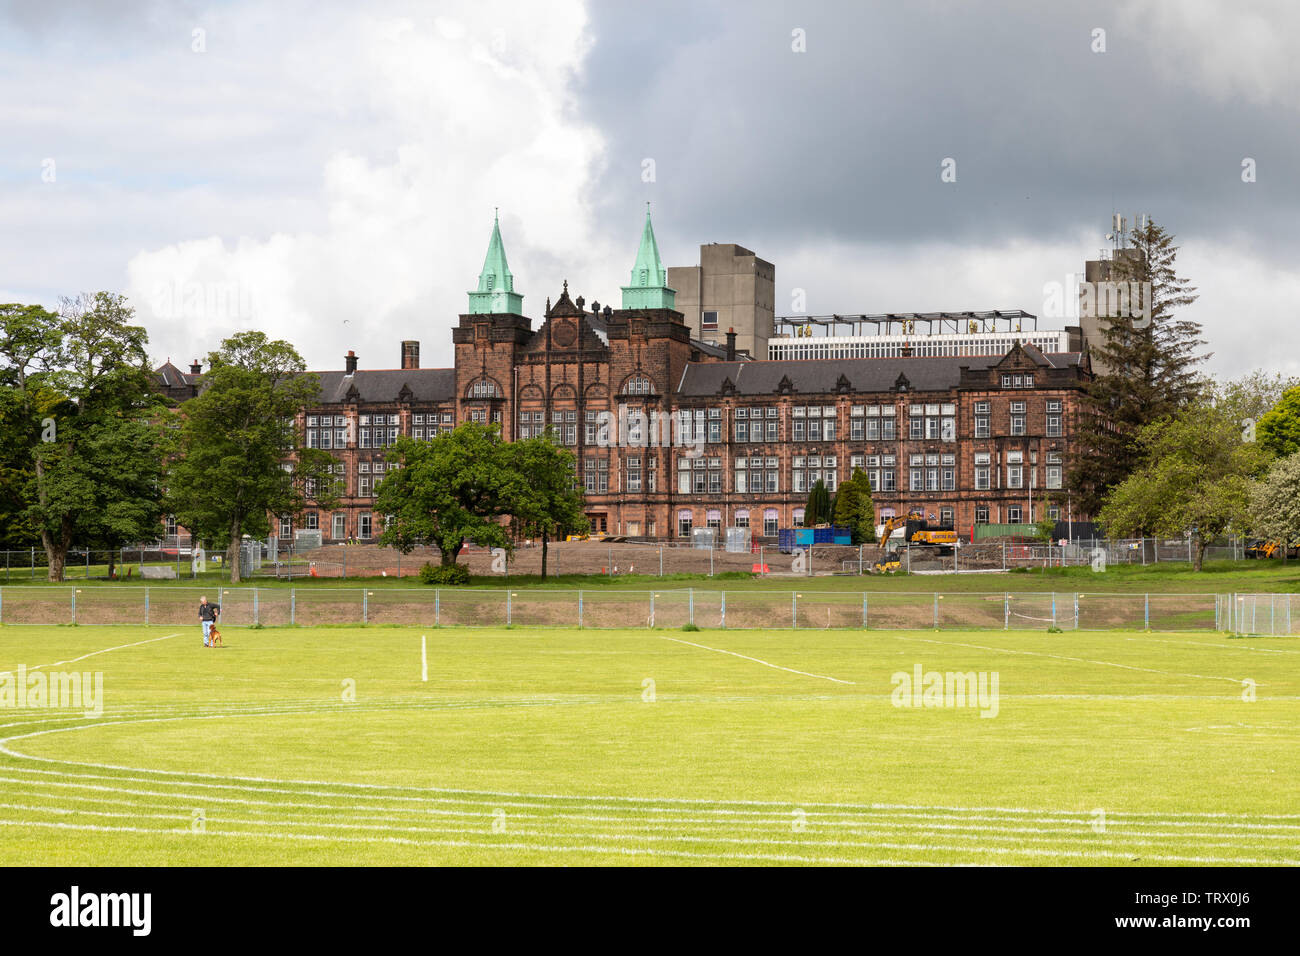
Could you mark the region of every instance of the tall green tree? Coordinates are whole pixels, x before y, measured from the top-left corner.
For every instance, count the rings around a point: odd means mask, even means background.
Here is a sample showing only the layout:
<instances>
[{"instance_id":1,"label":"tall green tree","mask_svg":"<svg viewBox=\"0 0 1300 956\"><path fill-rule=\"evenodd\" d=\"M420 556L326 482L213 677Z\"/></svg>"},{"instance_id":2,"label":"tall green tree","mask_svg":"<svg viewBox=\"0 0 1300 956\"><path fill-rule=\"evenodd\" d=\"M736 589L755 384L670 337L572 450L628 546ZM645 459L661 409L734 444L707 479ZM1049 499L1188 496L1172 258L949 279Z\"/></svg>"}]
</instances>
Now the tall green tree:
<instances>
[{"instance_id":1,"label":"tall green tree","mask_svg":"<svg viewBox=\"0 0 1300 956\"><path fill-rule=\"evenodd\" d=\"M272 515L299 516L310 499L327 511L337 503L333 456L323 451L304 448L295 423L302 409L319 395L319 380L306 372L302 358L288 342L268 339L261 331L247 331L229 337L208 358L210 368L199 395L182 405L176 455L167 475L169 512L198 539L225 548L231 584L242 580L238 549L245 534L257 539L270 535Z\"/></svg>"},{"instance_id":2,"label":"tall green tree","mask_svg":"<svg viewBox=\"0 0 1300 956\"><path fill-rule=\"evenodd\" d=\"M1281 541L1286 548L1300 542L1300 453L1273 461L1266 475L1253 485L1250 492L1250 508L1254 532L1269 540Z\"/></svg>"},{"instance_id":3,"label":"tall green tree","mask_svg":"<svg viewBox=\"0 0 1300 956\"><path fill-rule=\"evenodd\" d=\"M506 444L506 455L515 485L507 494L508 506L519 533L541 539L541 578L546 579L548 570L548 546L550 539L560 540L564 535L586 533L589 523L584 512L584 493L576 478L576 458L571 452L556 443L550 432L542 436Z\"/></svg>"},{"instance_id":4,"label":"tall green tree","mask_svg":"<svg viewBox=\"0 0 1300 956\"><path fill-rule=\"evenodd\" d=\"M49 580L62 581L69 548L75 540L89 543L156 535L162 512L160 437L154 419L161 407L151 385L145 328L133 324L134 312L123 296L102 292L64 299L58 316L37 307L2 308L4 361L13 386L7 409L22 422L21 434L30 444L30 466L22 493L25 519L38 533L47 556Z\"/></svg>"},{"instance_id":5,"label":"tall green tree","mask_svg":"<svg viewBox=\"0 0 1300 956\"><path fill-rule=\"evenodd\" d=\"M1279 399L1274 406L1259 417L1255 430L1256 438L1265 449L1279 457L1288 457L1300 451L1300 385L1288 389Z\"/></svg>"},{"instance_id":6,"label":"tall green tree","mask_svg":"<svg viewBox=\"0 0 1300 956\"><path fill-rule=\"evenodd\" d=\"M809 527L828 523L831 519L833 514L831 496L823 481L819 478L810 490L805 507L804 526Z\"/></svg>"},{"instance_id":7,"label":"tall green tree","mask_svg":"<svg viewBox=\"0 0 1300 956\"><path fill-rule=\"evenodd\" d=\"M834 503L834 525L848 527L853 535L853 544L872 543L875 539L875 514L869 477L860 469L854 469L853 474L839 486Z\"/></svg>"},{"instance_id":8,"label":"tall green tree","mask_svg":"<svg viewBox=\"0 0 1300 956\"><path fill-rule=\"evenodd\" d=\"M1131 232L1132 254L1113 257L1110 263L1110 280L1130 293L1126 309L1101 321L1101 341L1089 345L1099 373L1088 387L1089 402L1082 413L1070 463L1070 484L1087 513L1096 515L1107 493L1135 471L1143 454L1136 437L1147 424L1175 414L1198 397L1203 383L1196 367L1210 356L1199 349L1204 345L1199 324L1182 316L1182 311L1198 298L1188 279L1177 275L1174 237L1152 221Z\"/></svg>"},{"instance_id":9,"label":"tall green tree","mask_svg":"<svg viewBox=\"0 0 1300 956\"><path fill-rule=\"evenodd\" d=\"M1135 471L1108 494L1098 518L1111 536L1175 536L1191 533L1194 568L1201 571L1207 542L1231 529L1244 530L1251 524L1250 495L1253 480L1263 471L1269 456L1256 442L1243 442L1240 427L1223 409L1204 403L1185 407L1178 415L1149 424L1138 435L1139 463Z\"/></svg>"},{"instance_id":10,"label":"tall green tree","mask_svg":"<svg viewBox=\"0 0 1300 956\"><path fill-rule=\"evenodd\" d=\"M49 380L59 367L62 338L59 316L38 305L0 304L0 538L5 548L33 546L41 543L41 537L28 512L35 473L35 451L43 436L51 439L56 431L45 420L59 400Z\"/></svg>"},{"instance_id":11,"label":"tall green tree","mask_svg":"<svg viewBox=\"0 0 1300 956\"><path fill-rule=\"evenodd\" d=\"M523 477L514 472L514 457L501 438L499 426L467 422L429 441L418 441L402 436L388 453L388 460L399 467L390 471L376 489L376 510L392 518L378 542L408 554L415 546L430 545L439 548L442 566L453 565L467 540L481 546L512 549L512 542L504 518L511 513L511 499Z\"/></svg>"}]
</instances>

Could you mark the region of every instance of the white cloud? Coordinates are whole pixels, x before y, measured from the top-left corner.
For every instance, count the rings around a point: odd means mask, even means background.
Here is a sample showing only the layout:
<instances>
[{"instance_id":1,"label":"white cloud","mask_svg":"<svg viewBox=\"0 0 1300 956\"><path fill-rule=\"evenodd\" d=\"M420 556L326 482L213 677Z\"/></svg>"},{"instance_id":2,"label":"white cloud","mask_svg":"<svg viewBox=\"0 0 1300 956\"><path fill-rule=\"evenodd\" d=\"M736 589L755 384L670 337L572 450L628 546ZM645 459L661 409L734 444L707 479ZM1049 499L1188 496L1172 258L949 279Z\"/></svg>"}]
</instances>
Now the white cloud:
<instances>
[{"instance_id":1,"label":"white cloud","mask_svg":"<svg viewBox=\"0 0 1300 956\"><path fill-rule=\"evenodd\" d=\"M1125 29L1112 43L1121 43L1126 36L1134 38L1142 56L1149 57L1170 84L1195 86L1220 103L1238 98L1255 105L1277 104L1292 109L1300 108L1300 59L1296 58L1295 39L1300 33L1300 7L1291 0L1237 0L1228 4L1219 0L1141 0L1119 6L1118 14Z\"/></svg>"},{"instance_id":2,"label":"white cloud","mask_svg":"<svg viewBox=\"0 0 1300 956\"><path fill-rule=\"evenodd\" d=\"M333 18L329 32L299 36L280 81L304 98L332 98L341 104L337 147L322 165L319 202L328 212L324 227L278 231L279 222L229 242L215 236L196 237L135 255L129 263L129 291L163 351L205 351L234 328L256 327L295 343L315 368L339 367L345 350L355 348L368 368L395 366L400 338L421 338L423 364L451 363L450 329L476 280L496 205L500 205L508 255L529 314L539 315L544 298L562 278L544 270L557 260L573 264L603 257L585 192L603 153L601 138L570 112L569 89L588 45L580 6L517 4L506 15L471 2L431 20L350 14L348 24ZM379 134L373 150L346 114L363 106L367 116L362 126Z\"/></svg>"}]
</instances>

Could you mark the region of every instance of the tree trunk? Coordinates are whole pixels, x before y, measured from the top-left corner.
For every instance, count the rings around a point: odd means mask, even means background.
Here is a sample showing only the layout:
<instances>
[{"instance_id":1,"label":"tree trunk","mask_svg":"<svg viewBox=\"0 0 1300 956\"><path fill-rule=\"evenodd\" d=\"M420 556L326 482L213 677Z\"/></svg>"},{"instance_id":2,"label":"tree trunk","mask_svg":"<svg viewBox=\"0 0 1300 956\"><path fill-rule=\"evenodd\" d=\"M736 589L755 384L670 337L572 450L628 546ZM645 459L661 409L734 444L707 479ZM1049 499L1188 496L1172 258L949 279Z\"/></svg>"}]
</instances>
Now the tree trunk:
<instances>
[{"instance_id":1,"label":"tree trunk","mask_svg":"<svg viewBox=\"0 0 1300 956\"><path fill-rule=\"evenodd\" d=\"M547 576L548 537L547 531L542 531L542 538L541 573L541 578L544 582Z\"/></svg>"},{"instance_id":2,"label":"tree trunk","mask_svg":"<svg viewBox=\"0 0 1300 956\"><path fill-rule=\"evenodd\" d=\"M230 540L226 554L226 559L229 569L231 584L241 584L240 552L242 524L238 517L234 517L231 522L230 533Z\"/></svg>"},{"instance_id":3,"label":"tree trunk","mask_svg":"<svg viewBox=\"0 0 1300 956\"><path fill-rule=\"evenodd\" d=\"M115 564L117 554L116 550L110 549L108 553L107 574L108 579L112 580L114 578Z\"/></svg>"},{"instance_id":4,"label":"tree trunk","mask_svg":"<svg viewBox=\"0 0 1300 956\"><path fill-rule=\"evenodd\" d=\"M446 567L455 565L459 554L463 546L463 538L450 549L440 546L440 562L441 566Z\"/></svg>"},{"instance_id":5,"label":"tree trunk","mask_svg":"<svg viewBox=\"0 0 1300 956\"><path fill-rule=\"evenodd\" d=\"M61 522L58 536L51 535L47 529L42 528L42 542L47 555L48 569L48 581L53 582L63 582L67 555L71 540L71 520L65 517Z\"/></svg>"},{"instance_id":6,"label":"tree trunk","mask_svg":"<svg viewBox=\"0 0 1300 956\"><path fill-rule=\"evenodd\" d=\"M1202 569L1206 546L1206 542L1203 536L1197 534L1194 538L1194 570L1199 573Z\"/></svg>"}]
</instances>

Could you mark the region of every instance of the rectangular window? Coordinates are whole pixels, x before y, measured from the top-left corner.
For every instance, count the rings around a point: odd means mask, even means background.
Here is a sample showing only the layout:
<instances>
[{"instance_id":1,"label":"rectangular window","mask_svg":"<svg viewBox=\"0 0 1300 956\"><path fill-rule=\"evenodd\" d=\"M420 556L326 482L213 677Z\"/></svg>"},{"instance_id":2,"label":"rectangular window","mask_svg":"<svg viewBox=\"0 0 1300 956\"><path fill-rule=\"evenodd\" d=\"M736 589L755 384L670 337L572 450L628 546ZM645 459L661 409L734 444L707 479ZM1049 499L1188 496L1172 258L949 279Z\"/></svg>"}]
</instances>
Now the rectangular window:
<instances>
[{"instance_id":1,"label":"rectangular window","mask_svg":"<svg viewBox=\"0 0 1300 956\"><path fill-rule=\"evenodd\" d=\"M1046 487L1049 489L1060 489L1062 486L1062 466L1058 465L1048 465L1046 468Z\"/></svg>"},{"instance_id":2,"label":"rectangular window","mask_svg":"<svg viewBox=\"0 0 1300 956\"><path fill-rule=\"evenodd\" d=\"M896 491L896 471L892 468L882 470L881 474L882 490L888 492L892 492Z\"/></svg>"},{"instance_id":3,"label":"rectangular window","mask_svg":"<svg viewBox=\"0 0 1300 956\"><path fill-rule=\"evenodd\" d=\"M909 420L909 439L914 440L921 440L923 437L924 423L924 417L911 417Z\"/></svg>"},{"instance_id":4,"label":"rectangular window","mask_svg":"<svg viewBox=\"0 0 1300 956\"><path fill-rule=\"evenodd\" d=\"M883 441L891 441L896 440L896 420L891 417L881 419L881 434L880 439Z\"/></svg>"},{"instance_id":5,"label":"rectangular window","mask_svg":"<svg viewBox=\"0 0 1300 956\"><path fill-rule=\"evenodd\" d=\"M738 420L735 424L735 441L738 443L748 443L748 422L743 420Z\"/></svg>"},{"instance_id":6,"label":"rectangular window","mask_svg":"<svg viewBox=\"0 0 1300 956\"><path fill-rule=\"evenodd\" d=\"M864 419L855 418L850 421L850 440L856 442L862 441L864 437Z\"/></svg>"},{"instance_id":7,"label":"rectangular window","mask_svg":"<svg viewBox=\"0 0 1300 956\"><path fill-rule=\"evenodd\" d=\"M306 529L311 530L319 530L319 517L317 511L309 511L305 513Z\"/></svg>"},{"instance_id":8,"label":"rectangular window","mask_svg":"<svg viewBox=\"0 0 1300 956\"><path fill-rule=\"evenodd\" d=\"M1026 415L1012 415L1010 418L1010 432L1011 436L1024 436L1026 433Z\"/></svg>"},{"instance_id":9,"label":"rectangular window","mask_svg":"<svg viewBox=\"0 0 1300 956\"><path fill-rule=\"evenodd\" d=\"M955 469L951 468L942 468L942 479L941 490L948 491L955 490Z\"/></svg>"},{"instance_id":10,"label":"rectangular window","mask_svg":"<svg viewBox=\"0 0 1300 956\"><path fill-rule=\"evenodd\" d=\"M1008 465L1007 470L1007 487L1017 489L1023 487L1023 465Z\"/></svg>"},{"instance_id":11,"label":"rectangular window","mask_svg":"<svg viewBox=\"0 0 1300 956\"><path fill-rule=\"evenodd\" d=\"M768 537L775 537L778 533L778 519L775 517L765 517L764 522L764 534Z\"/></svg>"},{"instance_id":12,"label":"rectangular window","mask_svg":"<svg viewBox=\"0 0 1300 956\"><path fill-rule=\"evenodd\" d=\"M766 421L766 442L774 442L778 441L778 423L775 421ZM750 440L758 440L753 438Z\"/></svg>"},{"instance_id":13,"label":"rectangular window","mask_svg":"<svg viewBox=\"0 0 1300 956\"><path fill-rule=\"evenodd\" d=\"M333 516L332 537L337 540L345 539L346 535L346 515L341 513L335 513Z\"/></svg>"},{"instance_id":14,"label":"rectangular window","mask_svg":"<svg viewBox=\"0 0 1300 956\"><path fill-rule=\"evenodd\" d=\"M1061 437L1062 433L1061 415L1057 414L1048 414L1046 417L1046 433L1047 437Z\"/></svg>"},{"instance_id":15,"label":"rectangular window","mask_svg":"<svg viewBox=\"0 0 1300 956\"><path fill-rule=\"evenodd\" d=\"M975 477L975 490L989 490L991 477L990 476L991 470L989 466L976 466L974 471Z\"/></svg>"},{"instance_id":16,"label":"rectangular window","mask_svg":"<svg viewBox=\"0 0 1300 956\"><path fill-rule=\"evenodd\" d=\"M975 510L975 522L978 524L989 524L989 510L988 506L977 506Z\"/></svg>"},{"instance_id":17,"label":"rectangular window","mask_svg":"<svg viewBox=\"0 0 1300 956\"><path fill-rule=\"evenodd\" d=\"M363 512L359 515L358 520L359 529L358 536L362 539L369 539L372 535L372 514Z\"/></svg>"},{"instance_id":18,"label":"rectangular window","mask_svg":"<svg viewBox=\"0 0 1300 956\"><path fill-rule=\"evenodd\" d=\"M805 439L805 421L801 418L795 418L792 423L792 431L793 441L802 443Z\"/></svg>"},{"instance_id":19,"label":"rectangular window","mask_svg":"<svg viewBox=\"0 0 1300 956\"><path fill-rule=\"evenodd\" d=\"M628 457L626 467L626 490L630 492L641 492L641 457Z\"/></svg>"},{"instance_id":20,"label":"rectangular window","mask_svg":"<svg viewBox=\"0 0 1300 956\"><path fill-rule=\"evenodd\" d=\"M1014 524L1021 523L1022 519L1022 507L1013 505L1008 507L1008 521Z\"/></svg>"},{"instance_id":21,"label":"rectangular window","mask_svg":"<svg viewBox=\"0 0 1300 956\"><path fill-rule=\"evenodd\" d=\"M923 469L919 468L911 468L909 471L909 490L914 491L920 491L924 490L924 482Z\"/></svg>"},{"instance_id":22,"label":"rectangular window","mask_svg":"<svg viewBox=\"0 0 1300 956\"><path fill-rule=\"evenodd\" d=\"M977 415L975 418L975 429L974 434L975 438L989 438L991 433L990 416L986 415Z\"/></svg>"}]
</instances>

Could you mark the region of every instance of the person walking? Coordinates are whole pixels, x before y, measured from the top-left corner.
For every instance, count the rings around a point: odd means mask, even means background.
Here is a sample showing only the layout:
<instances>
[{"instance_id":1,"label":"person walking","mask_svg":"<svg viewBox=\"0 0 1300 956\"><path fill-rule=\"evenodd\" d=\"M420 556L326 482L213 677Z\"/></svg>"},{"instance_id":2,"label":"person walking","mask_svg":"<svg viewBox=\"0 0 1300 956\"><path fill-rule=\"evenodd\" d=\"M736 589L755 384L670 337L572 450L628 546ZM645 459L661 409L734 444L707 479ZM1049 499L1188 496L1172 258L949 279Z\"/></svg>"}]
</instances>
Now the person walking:
<instances>
[{"instance_id":1,"label":"person walking","mask_svg":"<svg viewBox=\"0 0 1300 956\"><path fill-rule=\"evenodd\" d=\"M220 613L220 606L216 604L210 604L206 596L201 596L199 608L199 617L202 625L205 647L211 647L211 631L215 624Z\"/></svg>"}]
</instances>

